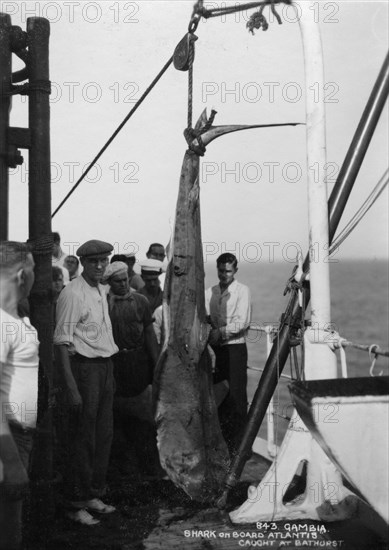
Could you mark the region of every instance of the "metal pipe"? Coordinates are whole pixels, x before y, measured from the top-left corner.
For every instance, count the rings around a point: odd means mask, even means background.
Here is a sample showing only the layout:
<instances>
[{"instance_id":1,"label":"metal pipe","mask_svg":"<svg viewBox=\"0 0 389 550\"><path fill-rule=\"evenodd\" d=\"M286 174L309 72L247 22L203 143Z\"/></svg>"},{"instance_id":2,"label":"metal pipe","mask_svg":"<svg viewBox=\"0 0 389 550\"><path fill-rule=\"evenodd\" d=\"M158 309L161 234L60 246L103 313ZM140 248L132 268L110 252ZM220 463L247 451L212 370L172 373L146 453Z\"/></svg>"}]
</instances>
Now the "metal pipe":
<instances>
[{"instance_id":1,"label":"metal pipe","mask_svg":"<svg viewBox=\"0 0 389 550\"><path fill-rule=\"evenodd\" d=\"M9 113L11 103L9 93L11 89L12 69L12 55L10 47L11 19L9 14L0 13L0 240L7 240L8 236L8 217L9 185L8 164L7 160L8 146Z\"/></svg>"},{"instance_id":2,"label":"metal pipe","mask_svg":"<svg viewBox=\"0 0 389 550\"><path fill-rule=\"evenodd\" d=\"M35 281L30 297L31 319L38 332L40 344L40 364L37 435L32 466L32 490L34 517L33 526L39 539L47 535L54 512L53 494L50 485L53 477L52 444L52 415L48 400L52 387L53 341L52 298L51 292L52 278L51 194L50 153L50 118L49 95L50 91L49 72L49 46L50 26L48 20L38 17L27 19L29 87L29 126L31 134L31 143L29 159L29 238L32 245L35 264Z\"/></svg>"},{"instance_id":3,"label":"metal pipe","mask_svg":"<svg viewBox=\"0 0 389 550\"><path fill-rule=\"evenodd\" d=\"M310 92L314 84L318 85L319 90L324 90L324 71L322 45L319 27L311 16L312 2L305 1L300 7L299 25L302 39L305 70L306 111L306 138L307 160L308 200L310 287L312 303L311 312L311 327L307 328L305 335L315 345L311 346L312 352L312 360L305 363L305 375L307 379L318 378L335 378L337 370L336 357L325 342L326 332L331 322L330 275L329 264L327 260L329 245L328 200L326 179L326 121L325 104L323 95L317 100ZM311 170L312 165L318 167L318 175Z\"/></svg>"},{"instance_id":4,"label":"metal pipe","mask_svg":"<svg viewBox=\"0 0 389 550\"><path fill-rule=\"evenodd\" d=\"M389 91L389 52L386 57L362 115L354 136L340 171L334 188L329 200L329 215L330 219L329 240L332 241L337 228L348 198L373 135L380 116L387 99Z\"/></svg>"},{"instance_id":5,"label":"metal pipe","mask_svg":"<svg viewBox=\"0 0 389 550\"><path fill-rule=\"evenodd\" d=\"M383 109L389 89L388 58L386 57L384 64L378 76L356 131L329 199L329 242L331 242L334 235L356 179L358 172ZM235 486L239 479L248 458L251 454L251 448L261 425L271 398L276 388L279 377L284 367L289 354L290 324L284 321L273 343L273 347L262 374L249 411L247 426L237 453L231 464L229 473L225 482L226 488L218 503L221 507L225 505L229 490ZM288 307L292 318L299 327L303 312L296 296ZM308 305L310 297L309 287L303 289L305 305ZM304 264L304 270L308 270L309 260L307 255ZM358 147L358 152L354 152L354 147Z\"/></svg>"}]
</instances>

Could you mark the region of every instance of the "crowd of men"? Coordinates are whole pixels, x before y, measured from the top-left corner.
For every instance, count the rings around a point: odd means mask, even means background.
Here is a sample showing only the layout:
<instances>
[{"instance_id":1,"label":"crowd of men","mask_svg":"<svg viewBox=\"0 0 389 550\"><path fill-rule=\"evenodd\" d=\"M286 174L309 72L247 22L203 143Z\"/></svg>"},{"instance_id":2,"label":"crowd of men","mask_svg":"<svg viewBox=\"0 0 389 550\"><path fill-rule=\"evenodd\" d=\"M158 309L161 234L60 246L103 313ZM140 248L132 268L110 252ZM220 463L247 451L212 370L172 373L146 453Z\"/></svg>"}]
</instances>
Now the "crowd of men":
<instances>
[{"instance_id":1,"label":"crowd of men","mask_svg":"<svg viewBox=\"0 0 389 550\"><path fill-rule=\"evenodd\" d=\"M57 452L63 480L63 497L68 518L85 525L99 524L101 515L113 513L116 507L106 502L106 479L114 434L128 424L128 400L139 398L152 426L150 385L163 340L162 308L165 249L159 242L150 245L146 259L140 263L141 274L134 272L135 254L112 255L113 245L99 240L90 240L79 247L75 256L62 254L58 232L53 234L52 286L55 358L54 362L55 382L59 388L55 421ZM1 321L1 367L0 390L2 421L0 427L0 527L2 533L0 548L19 548L21 543L21 520L22 498L28 483L28 466L36 419L38 380L38 336L21 304L26 301L34 281L34 260L26 244L7 241L0 243ZM225 253L217 259L218 284L207 290L205 298L210 328L209 344L215 352L214 383L227 383L229 392L219 409L222 430L231 453L236 451L246 422L247 406L247 350L245 338L250 323L251 309L249 288L236 280L237 260L233 254ZM155 427L151 431L156 452Z\"/></svg>"}]
</instances>

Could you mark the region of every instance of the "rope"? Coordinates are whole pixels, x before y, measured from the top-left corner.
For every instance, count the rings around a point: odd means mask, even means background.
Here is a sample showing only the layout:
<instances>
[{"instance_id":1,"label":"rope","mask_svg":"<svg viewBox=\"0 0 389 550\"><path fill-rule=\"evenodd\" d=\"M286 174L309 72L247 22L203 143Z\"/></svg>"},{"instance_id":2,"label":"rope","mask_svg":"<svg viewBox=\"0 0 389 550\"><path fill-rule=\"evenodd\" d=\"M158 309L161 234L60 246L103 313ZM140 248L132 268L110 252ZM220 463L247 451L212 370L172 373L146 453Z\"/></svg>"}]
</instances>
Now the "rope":
<instances>
[{"instance_id":1,"label":"rope","mask_svg":"<svg viewBox=\"0 0 389 550\"><path fill-rule=\"evenodd\" d=\"M340 343L341 346L346 347L351 347L355 349L357 349L361 351L366 351L372 354L379 356L379 355L387 357L389 357L389 350L385 350L380 348L379 346L375 344L371 345L367 345L354 343L350 341L344 340L343 339Z\"/></svg>"},{"instance_id":2,"label":"rope","mask_svg":"<svg viewBox=\"0 0 389 550\"><path fill-rule=\"evenodd\" d=\"M44 255L51 254L53 247L53 239L52 235L48 236L40 236L42 237L28 239L28 243L32 249L33 253L37 255Z\"/></svg>"},{"instance_id":3,"label":"rope","mask_svg":"<svg viewBox=\"0 0 389 550\"><path fill-rule=\"evenodd\" d=\"M172 55L149 86L145 91L126 117L114 132L99 152L92 161L88 167L83 173L73 187L52 214L52 219L60 209L65 203L75 190L85 177L118 134L124 126L141 104L169 67L173 60L173 56Z\"/></svg>"},{"instance_id":4,"label":"rope","mask_svg":"<svg viewBox=\"0 0 389 550\"><path fill-rule=\"evenodd\" d=\"M367 351L372 362L369 371L370 376L375 376L374 371L376 361L378 356L381 355L389 358L389 350L382 350L377 344L367 345L361 344L357 344L342 338L339 334L335 333L333 336L333 340L330 344L331 350L340 349L341 364L342 370L342 374L343 378L347 378L347 369L346 356L344 348L351 347L361 351ZM383 374L383 370L377 375L381 376Z\"/></svg>"},{"instance_id":5,"label":"rope","mask_svg":"<svg viewBox=\"0 0 389 550\"><path fill-rule=\"evenodd\" d=\"M343 242L354 229L382 193L389 182L389 168L384 173L379 181L366 200L337 237L333 242L330 248L330 254L337 250Z\"/></svg>"},{"instance_id":6,"label":"rope","mask_svg":"<svg viewBox=\"0 0 389 550\"><path fill-rule=\"evenodd\" d=\"M187 128L190 129L192 128L192 122L193 100L193 72L194 50L195 46L193 41L190 41L189 50L189 56L188 63L189 61L188 78L188 103L187 124Z\"/></svg>"},{"instance_id":7,"label":"rope","mask_svg":"<svg viewBox=\"0 0 389 550\"><path fill-rule=\"evenodd\" d=\"M341 367L342 373L342 377L344 378L348 378L347 363L346 355L345 350L343 346L341 346L340 351Z\"/></svg>"},{"instance_id":8,"label":"rope","mask_svg":"<svg viewBox=\"0 0 389 550\"><path fill-rule=\"evenodd\" d=\"M184 136L187 142L189 149L199 156L204 156L206 148L201 138L201 135L207 132L212 125L216 114L216 110L212 110L210 115L207 121L202 128L198 129L194 129L189 127L184 130Z\"/></svg>"}]
</instances>

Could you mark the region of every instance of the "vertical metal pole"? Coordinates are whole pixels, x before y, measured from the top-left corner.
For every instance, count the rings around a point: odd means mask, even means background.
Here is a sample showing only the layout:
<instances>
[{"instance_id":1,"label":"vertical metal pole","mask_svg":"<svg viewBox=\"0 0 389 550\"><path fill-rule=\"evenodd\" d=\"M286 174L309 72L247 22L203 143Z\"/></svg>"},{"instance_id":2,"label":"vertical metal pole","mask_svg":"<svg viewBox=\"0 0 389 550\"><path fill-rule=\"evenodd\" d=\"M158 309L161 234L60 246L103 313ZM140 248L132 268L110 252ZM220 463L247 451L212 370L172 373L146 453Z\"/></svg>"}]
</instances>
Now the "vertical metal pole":
<instances>
[{"instance_id":1,"label":"vertical metal pole","mask_svg":"<svg viewBox=\"0 0 389 550\"><path fill-rule=\"evenodd\" d=\"M343 164L329 199L330 222L329 229L329 243L335 234L342 214L346 205L370 142L389 93L389 75L388 58L387 56L378 76ZM229 490L236 485L242 472L247 459L250 455L252 445L265 415L268 406L288 357L290 348L290 334L293 327L287 322L283 322L273 344L272 349L257 387L249 412L248 423L237 454L233 460L225 483L226 488L217 505L224 507ZM297 296L289 306L290 316L296 327L300 326L302 311ZM307 307L310 297L309 287L305 287L304 292L304 302ZM304 263L304 271L308 269L308 257Z\"/></svg>"},{"instance_id":2,"label":"vertical metal pole","mask_svg":"<svg viewBox=\"0 0 389 550\"><path fill-rule=\"evenodd\" d=\"M34 17L27 19L29 88L29 125L31 136L31 144L29 158L29 235L33 248L35 263L35 282L30 298L32 323L37 329L40 342L40 377L37 437L32 465L33 509L36 513L33 524L39 537L44 537L50 528L49 518L54 514L51 485L53 475L52 452L52 417L48 397L52 387L53 337L52 303L51 292L52 283L51 264L52 249L51 226L50 123L49 96L50 92L49 69L49 41L50 29L49 22L45 18Z\"/></svg>"},{"instance_id":3,"label":"vertical metal pole","mask_svg":"<svg viewBox=\"0 0 389 550\"><path fill-rule=\"evenodd\" d=\"M309 360L305 360L305 374L307 379L335 378L337 373L336 356L329 348L326 338L326 333L329 329L331 321L330 276L329 264L327 260L329 247L329 230L327 196L326 169L326 121L325 106L323 94L324 86L324 70L321 37L319 27L312 17L312 1L306 1L299 7L300 11L299 23L303 44L305 71L307 167L308 191L309 251L310 285L311 293L311 325L306 332L306 339L314 345L309 347L311 351ZM310 92L313 85L318 85L320 96L318 101ZM317 166L317 171L311 168Z\"/></svg>"},{"instance_id":4,"label":"vertical metal pole","mask_svg":"<svg viewBox=\"0 0 389 550\"><path fill-rule=\"evenodd\" d=\"M275 420L274 403L273 396L270 400L269 405L267 411L267 447L269 455L274 458L277 453L277 446L275 424ZM266 355L267 360L271 352L272 346L272 332L274 328L273 325L267 325L265 330L266 334Z\"/></svg>"},{"instance_id":5,"label":"vertical metal pole","mask_svg":"<svg viewBox=\"0 0 389 550\"><path fill-rule=\"evenodd\" d=\"M9 193L8 188L9 182L7 156L7 137L9 125L10 96L8 95L11 89L12 69L10 42L11 20L9 14L0 13L0 240L8 240L8 197Z\"/></svg>"}]
</instances>

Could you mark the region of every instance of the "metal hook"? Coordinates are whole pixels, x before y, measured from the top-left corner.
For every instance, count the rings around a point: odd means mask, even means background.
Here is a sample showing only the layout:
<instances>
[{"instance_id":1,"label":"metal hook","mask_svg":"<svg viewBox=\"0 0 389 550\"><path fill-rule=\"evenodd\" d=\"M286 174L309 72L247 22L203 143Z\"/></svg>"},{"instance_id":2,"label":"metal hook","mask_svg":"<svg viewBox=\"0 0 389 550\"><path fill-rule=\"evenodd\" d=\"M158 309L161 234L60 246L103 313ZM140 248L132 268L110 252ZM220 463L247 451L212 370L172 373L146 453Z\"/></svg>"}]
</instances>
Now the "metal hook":
<instances>
[{"instance_id":1,"label":"metal hook","mask_svg":"<svg viewBox=\"0 0 389 550\"><path fill-rule=\"evenodd\" d=\"M198 0L194 6L193 5L193 10L190 22L188 28L188 32L190 33L194 33L197 29L199 23L202 16L203 10L203 0Z\"/></svg>"},{"instance_id":2,"label":"metal hook","mask_svg":"<svg viewBox=\"0 0 389 550\"><path fill-rule=\"evenodd\" d=\"M375 344L374 344L369 347L369 356L372 361L371 366L369 370L369 373L371 377L377 376L374 372L375 365L378 355L375 351L379 346L378 346ZM382 376L383 374L383 369L378 375L378 376ZM374 357L371 356L374 354Z\"/></svg>"},{"instance_id":3,"label":"metal hook","mask_svg":"<svg viewBox=\"0 0 389 550\"><path fill-rule=\"evenodd\" d=\"M196 31L201 18L201 14L199 12L195 12L192 16L188 27L188 32L192 34Z\"/></svg>"}]
</instances>

